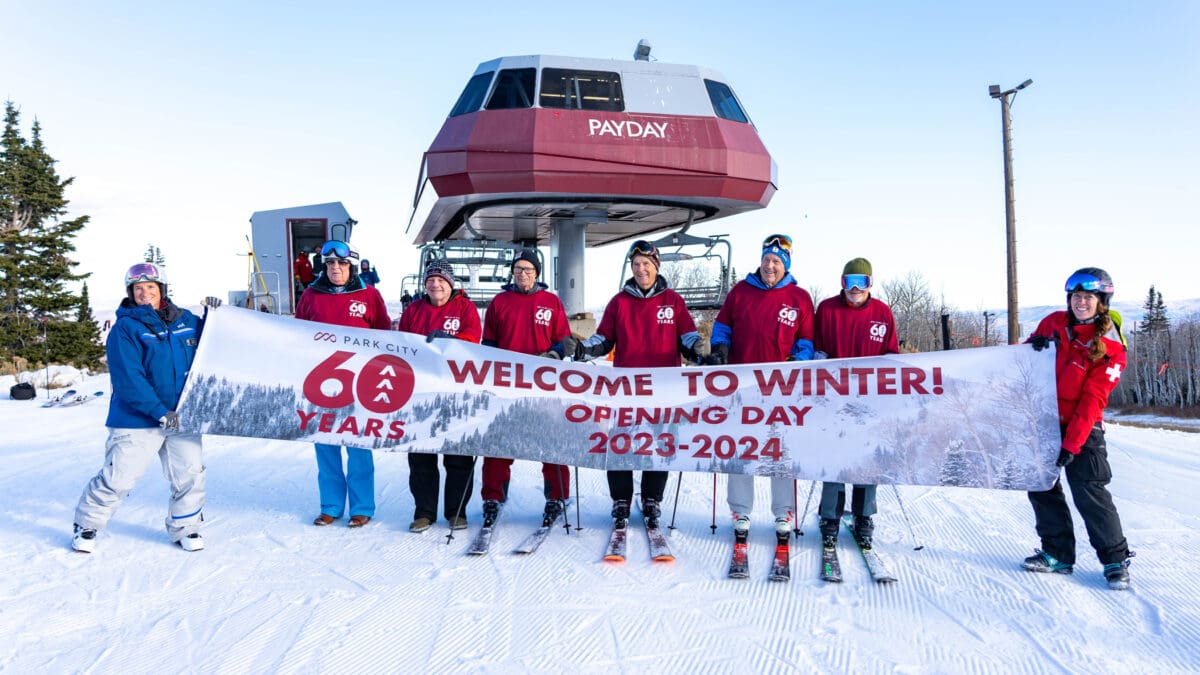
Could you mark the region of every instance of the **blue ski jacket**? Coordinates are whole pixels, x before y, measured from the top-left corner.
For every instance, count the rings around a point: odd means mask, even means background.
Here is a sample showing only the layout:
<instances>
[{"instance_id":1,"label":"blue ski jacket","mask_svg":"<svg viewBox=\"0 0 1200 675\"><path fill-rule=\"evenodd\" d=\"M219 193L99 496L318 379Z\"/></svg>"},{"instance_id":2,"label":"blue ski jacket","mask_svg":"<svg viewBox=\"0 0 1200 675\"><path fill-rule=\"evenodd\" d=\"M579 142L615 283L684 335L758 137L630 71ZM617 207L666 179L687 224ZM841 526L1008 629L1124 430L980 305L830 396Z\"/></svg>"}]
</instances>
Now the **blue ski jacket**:
<instances>
[{"instance_id":1,"label":"blue ski jacket","mask_svg":"<svg viewBox=\"0 0 1200 675\"><path fill-rule=\"evenodd\" d=\"M107 360L111 377L112 389L106 426L114 428L147 428L159 426L159 418L176 408L196 352L203 322L187 310L178 308L168 299L164 308L156 310L147 305L136 305L126 298L117 310L115 322L106 341Z\"/></svg>"}]
</instances>

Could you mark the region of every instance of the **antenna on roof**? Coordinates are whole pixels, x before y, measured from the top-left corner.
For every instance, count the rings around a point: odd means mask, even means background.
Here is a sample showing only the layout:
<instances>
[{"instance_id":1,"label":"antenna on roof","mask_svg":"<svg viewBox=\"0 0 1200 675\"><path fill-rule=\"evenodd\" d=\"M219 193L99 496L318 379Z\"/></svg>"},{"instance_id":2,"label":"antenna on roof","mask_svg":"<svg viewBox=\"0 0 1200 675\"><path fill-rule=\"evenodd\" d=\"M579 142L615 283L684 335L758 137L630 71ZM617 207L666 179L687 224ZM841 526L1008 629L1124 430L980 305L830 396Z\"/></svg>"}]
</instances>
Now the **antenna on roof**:
<instances>
[{"instance_id":1,"label":"antenna on roof","mask_svg":"<svg viewBox=\"0 0 1200 675\"><path fill-rule=\"evenodd\" d=\"M635 60L644 61L650 61L650 54L652 46L648 39L640 39L633 55Z\"/></svg>"}]
</instances>

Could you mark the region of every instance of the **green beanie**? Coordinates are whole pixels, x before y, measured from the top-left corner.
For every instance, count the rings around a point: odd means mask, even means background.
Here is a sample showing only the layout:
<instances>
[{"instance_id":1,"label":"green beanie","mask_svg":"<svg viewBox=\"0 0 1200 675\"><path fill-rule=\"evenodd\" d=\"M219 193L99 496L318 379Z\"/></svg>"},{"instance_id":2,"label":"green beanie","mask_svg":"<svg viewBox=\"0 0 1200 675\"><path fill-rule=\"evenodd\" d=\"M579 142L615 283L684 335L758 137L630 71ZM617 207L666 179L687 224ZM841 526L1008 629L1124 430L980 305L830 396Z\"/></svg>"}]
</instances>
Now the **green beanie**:
<instances>
[{"instance_id":1,"label":"green beanie","mask_svg":"<svg viewBox=\"0 0 1200 675\"><path fill-rule=\"evenodd\" d=\"M854 274L858 274L873 275L872 267L870 262L864 258L859 257L849 261L844 267L843 271L843 275Z\"/></svg>"}]
</instances>

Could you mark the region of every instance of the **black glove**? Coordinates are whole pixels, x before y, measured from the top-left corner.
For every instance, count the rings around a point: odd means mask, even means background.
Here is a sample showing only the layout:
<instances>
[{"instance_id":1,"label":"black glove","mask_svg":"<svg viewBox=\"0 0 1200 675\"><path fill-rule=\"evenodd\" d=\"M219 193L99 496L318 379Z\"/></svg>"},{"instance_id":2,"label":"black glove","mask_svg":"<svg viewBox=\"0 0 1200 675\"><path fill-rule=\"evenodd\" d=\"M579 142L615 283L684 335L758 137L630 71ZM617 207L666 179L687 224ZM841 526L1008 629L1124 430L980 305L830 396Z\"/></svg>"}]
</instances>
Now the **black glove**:
<instances>
[{"instance_id":1,"label":"black glove","mask_svg":"<svg viewBox=\"0 0 1200 675\"><path fill-rule=\"evenodd\" d=\"M552 350L548 350L548 351L538 354L538 356L555 360L561 360L562 357L556 352Z\"/></svg>"},{"instance_id":2,"label":"black glove","mask_svg":"<svg viewBox=\"0 0 1200 675\"><path fill-rule=\"evenodd\" d=\"M1053 336L1049 337L1041 335L1035 335L1030 338L1029 343L1035 351L1041 351L1047 348L1052 342L1057 343L1057 336Z\"/></svg>"},{"instance_id":3,"label":"black glove","mask_svg":"<svg viewBox=\"0 0 1200 675\"><path fill-rule=\"evenodd\" d=\"M436 338L455 338L455 335L443 330L434 330L427 335L426 342L430 343Z\"/></svg>"},{"instance_id":4,"label":"black glove","mask_svg":"<svg viewBox=\"0 0 1200 675\"><path fill-rule=\"evenodd\" d=\"M789 354L785 359L785 361L789 362L793 362L798 360L794 354Z\"/></svg>"},{"instance_id":5,"label":"black glove","mask_svg":"<svg viewBox=\"0 0 1200 675\"><path fill-rule=\"evenodd\" d=\"M572 335L568 335L563 339L562 344L564 358L570 358L576 361L582 361L584 356L583 348L581 342Z\"/></svg>"},{"instance_id":6,"label":"black glove","mask_svg":"<svg viewBox=\"0 0 1200 675\"><path fill-rule=\"evenodd\" d=\"M1075 454L1072 453L1065 449L1061 449L1058 457L1056 461L1056 467L1064 467L1071 463L1075 458Z\"/></svg>"},{"instance_id":7,"label":"black glove","mask_svg":"<svg viewBox=\"0 0 1200 675\"><path fill-rule=\"evenodd\" d=\"M171 411L159 418L159 424L166 432L176 432L179 430L180 420L178 413L173 411Z\"/></svg>"},{"instance_id":8,"label":"black glove","mask_svg":"<svg viewBox=\"0 0 1200 675\"><path fill-rule=\"evenodd\" d=\"M718 351L713 351L703 361L704 365L726 365L728 361L727 356L724 352Z\"/></svg>"}]
</instances>

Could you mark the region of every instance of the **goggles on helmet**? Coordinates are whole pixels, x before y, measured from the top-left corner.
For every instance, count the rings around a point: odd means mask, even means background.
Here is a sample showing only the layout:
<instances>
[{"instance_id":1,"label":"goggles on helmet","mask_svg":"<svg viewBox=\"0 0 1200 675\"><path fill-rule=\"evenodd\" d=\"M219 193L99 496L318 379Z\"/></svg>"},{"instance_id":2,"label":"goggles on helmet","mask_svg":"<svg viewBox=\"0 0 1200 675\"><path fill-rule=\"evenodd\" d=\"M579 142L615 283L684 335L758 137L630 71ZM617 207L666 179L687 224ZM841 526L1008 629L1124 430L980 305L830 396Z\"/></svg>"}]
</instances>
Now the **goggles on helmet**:
<instances>
[{"instance_id":1,"label":"goggles on helmet","mask_svg":"<svg viewBox=\"0 0 1200 675\"><path fill-rule=\"evenodd\" d=\"M140 263L130 267L125 276L125 283L126 287L138 282L148 281L166 284L167 280L164 271L157 265L153 263Z\"/></svg>"},{"instance_id":2,"label":"goggles on helmet","mask_svg":"<svg viewBox=\"0 0 1200 675\"><path fill-rule=\"evenodd\" d=\"M659 251L655 245L645 240L637 240L631 245L626 257L631 258L635 255L642 255L648 257L659 257Z\"/></svg>"},{"instance_id":3,"label":"goggles on helmet","mask_svg":"<svg viewBox=\"0 0 1200 675\"><path fill-rule=\"evenodd\" d=\"M1112 293L1114 288L1112 283L1088 273L1075 273L1069 277L1066 283L1065 290L1069 292L1080 290L1096 293Z\"/></svg>"},{"instance_id":4,"label":"goggles on helmet","mask_svg":"<svg viewBox=\"0 0 1200 675\"><path fill-rule=\"evenodd\" d=\"M351 251L349 247L346 243L341 241L332 240L325 243L321 250L321 256L326 257L349 258Z\"/></svg>"},{"instance_id":5,"label":"goggles on helmet","mask_svg":"<svg viewBox=\"0 0 1200 675\"><path fill-rule=\"evenodd\" d=\"M782 249L790 254L792 250L793 242L790 236L782 234L771 234L763 242L763 249L773 246L778 246Z\"/></svg>"},{"instance_id":6,"label":"goggles on helmet","mask_svg":"<svg viewBox=\"0 0 1200 675\"><path fill-rule=\"evenodd\" d=\"M843 289L848 291L856 289L862 291L868 290L872 285L872 280L871 275L861 274L843 274L841 280Z\"/></svg>"}]
</instances>

